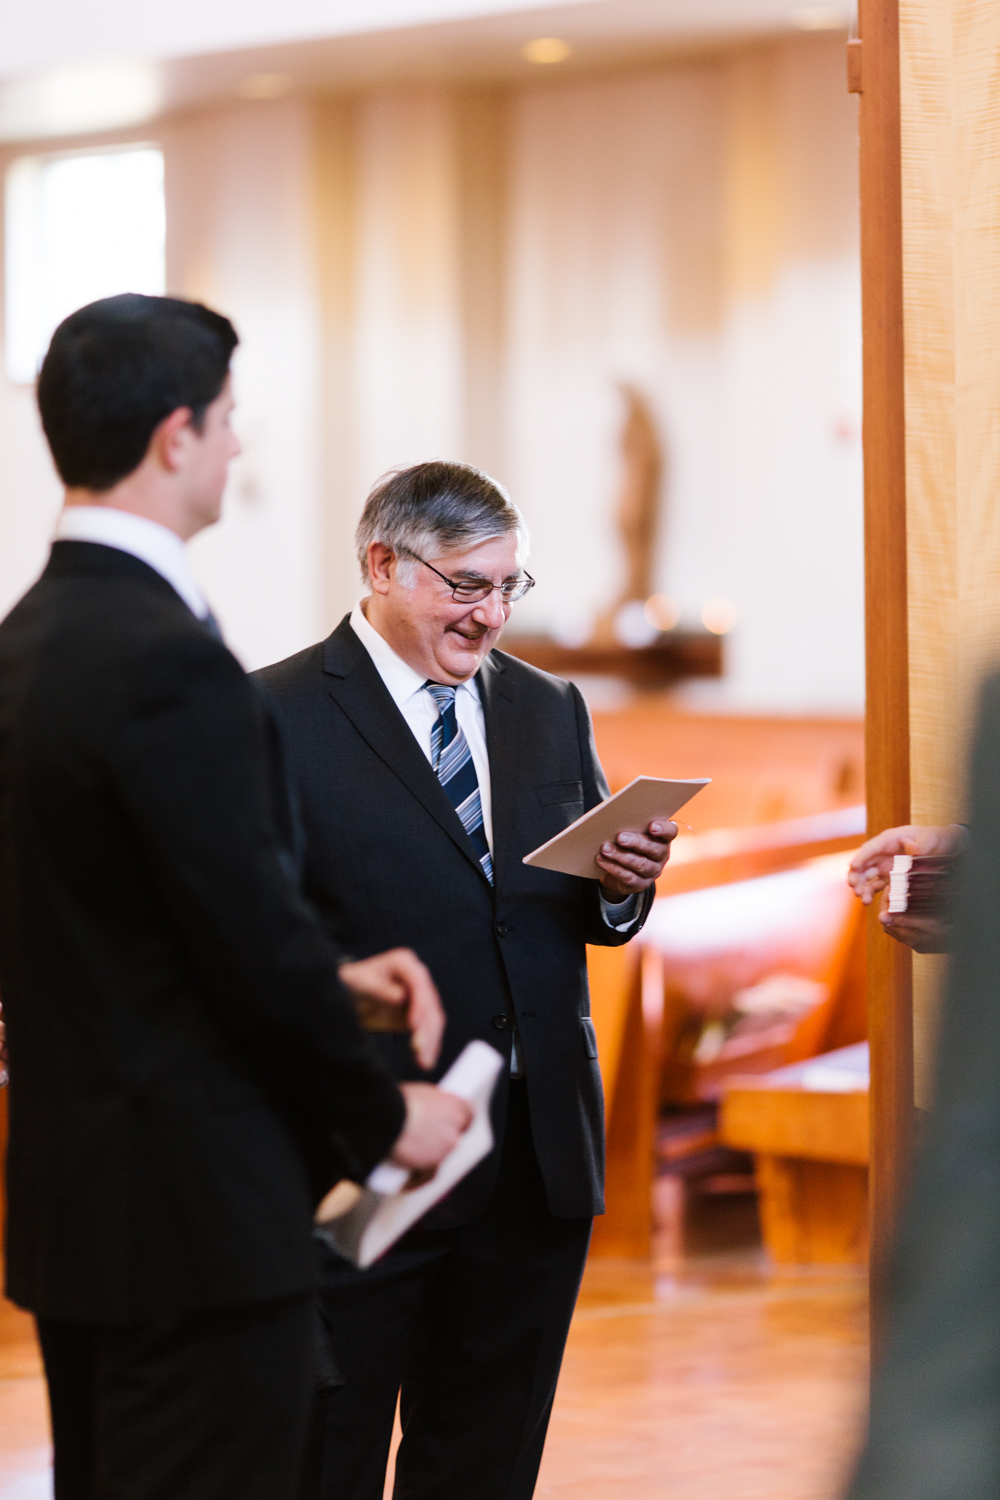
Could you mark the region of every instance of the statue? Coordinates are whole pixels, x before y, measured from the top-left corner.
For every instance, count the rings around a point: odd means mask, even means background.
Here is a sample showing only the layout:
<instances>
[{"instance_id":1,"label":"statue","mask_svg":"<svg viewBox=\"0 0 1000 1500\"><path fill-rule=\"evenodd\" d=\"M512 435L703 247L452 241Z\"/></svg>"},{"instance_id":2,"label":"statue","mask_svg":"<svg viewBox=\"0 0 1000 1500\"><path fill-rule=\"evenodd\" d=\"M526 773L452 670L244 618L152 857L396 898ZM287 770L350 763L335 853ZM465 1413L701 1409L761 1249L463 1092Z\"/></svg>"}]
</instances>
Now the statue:
<instances>
[{"instance_id":1,"label":"statue","mask_svg":"<svg viewBox=\"0 0 1000 1500\"><path fill-rule=\"evenodd\" d=\"M615 510L616 524L625 550L626 568L624 585L615 603L599 617L595 627L593 645L608 645L619 642L614 623L620 611L629 604L645 602L652 590L653 555L659 504L659 494L663 465L661 445L648 402L635 387L621 382L620 387L626 406L626 415L620 438L623 472Z\"/></svg>"}]
</instances>

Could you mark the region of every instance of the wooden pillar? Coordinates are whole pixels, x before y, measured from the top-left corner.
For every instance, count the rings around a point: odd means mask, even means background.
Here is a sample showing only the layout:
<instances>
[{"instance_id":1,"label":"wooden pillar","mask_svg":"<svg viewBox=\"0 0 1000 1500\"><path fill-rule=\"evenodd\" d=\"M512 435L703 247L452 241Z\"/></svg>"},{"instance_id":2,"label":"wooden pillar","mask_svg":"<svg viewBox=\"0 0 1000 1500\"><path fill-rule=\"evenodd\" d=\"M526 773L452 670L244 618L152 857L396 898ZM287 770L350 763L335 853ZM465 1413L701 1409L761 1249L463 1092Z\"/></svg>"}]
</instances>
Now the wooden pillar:
<instances>
[{"instance_id":1,"label":"wooden pillar","mask_svg":"<svg viewBox=\"0 0 1000 1500\"><path fill-rule=\"evenodd\" d=\"M964 818L964 766L975 703L982 674L1000 665L1000 425L1000 100L996 8L975 0L861 0L860 42L851 45L849 74L860 99L868 671L868 807L872 830L909 821L935 824ZM873 1066L872 1102L873 1252L876 1348L880 1333L879 1282L909 1177L913 1098L932 1107L934 1030L941 967L925 956L915 961L872 928L869 956ZM914 1009L918 1063L914 1091Z\"/></svg>"},{"instance_id":2,"label":"wooden pillar","mask_svg":"<svg viewBox=\"0 0 1000 1500\"><path fill-rule=\"evenodd\" d=\"M860 93L860 167L864 406L863 413L866 570L866 772L869 833L910 821L906 501L899 32L897 0L861 0L859 19L860 45L852 43L851 85ZM880 932L872 914L869 918L868 957L869 1026L872 1071L870 1189L874 1345L880 1338L881 1280L908 1183L913 1131L913 1048L910 953Z\"/></svg>"}]
</instances>

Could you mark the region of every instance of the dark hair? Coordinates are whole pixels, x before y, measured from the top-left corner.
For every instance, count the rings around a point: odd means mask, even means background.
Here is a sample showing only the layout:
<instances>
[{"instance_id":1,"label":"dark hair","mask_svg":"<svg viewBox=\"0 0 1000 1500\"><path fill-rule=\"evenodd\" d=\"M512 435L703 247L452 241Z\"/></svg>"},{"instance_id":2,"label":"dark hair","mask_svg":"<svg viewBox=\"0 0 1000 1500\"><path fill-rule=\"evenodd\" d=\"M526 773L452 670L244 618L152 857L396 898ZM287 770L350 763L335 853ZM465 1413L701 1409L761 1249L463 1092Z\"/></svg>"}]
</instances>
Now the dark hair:
<instances>
[{"instance_id":1,"label":"dark hair","mask_svg":"<svg viewBox=\"0 0 1000 1500\"><path fill-rule=\"evenodd\" d=\"M177 408L190 407L195 430L200 430L206 409L221 393L238 338L230 320L200 304L170 297L153 297L130 293L96 301L72 313L56 329L38 375L37 396L42 424L58 472L65 485L105 491L134 471L143 460L156 427Z\"/></svg>"},{"instance_id":2,"label":"dark hair","mask_svg":"<svg viewBox=\"0 0 1000 1500\"><path fill-rule=\"evenodd\" d=\"M402 559L422 557L429 547L434 555L471 549L500 536L518 533L518 554L526 557L529 541L522 514L498 482L472 465L438 460L427 462L383 476L368 497L355 536L357 552L363 580L368 583L367 552L372 542L381 542Z\"/></svg>"}]
</instances>

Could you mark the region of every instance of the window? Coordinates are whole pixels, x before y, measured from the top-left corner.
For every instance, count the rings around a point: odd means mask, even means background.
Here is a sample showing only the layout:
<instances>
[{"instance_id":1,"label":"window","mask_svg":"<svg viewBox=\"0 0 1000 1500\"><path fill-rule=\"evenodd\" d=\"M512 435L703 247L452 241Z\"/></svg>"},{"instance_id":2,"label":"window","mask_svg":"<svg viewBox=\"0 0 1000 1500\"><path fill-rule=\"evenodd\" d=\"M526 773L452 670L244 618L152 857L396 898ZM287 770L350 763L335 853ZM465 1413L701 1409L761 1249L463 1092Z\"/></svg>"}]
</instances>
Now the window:
<instances>
[{"instance_id":1,"label":"window","mask_svg":"<svg viewBox=\"0 0 1000 1500\"><path fill-rule=\"evenodd\" d=\"M84 154L80 153L20 158L10 166L6 183L6 357L8 378L15 383L32 383L55 327L73 310L96 299L128 291L162 295L165 288L165 221L162 152L143 146Z\"/></svg>"}]
</instances>

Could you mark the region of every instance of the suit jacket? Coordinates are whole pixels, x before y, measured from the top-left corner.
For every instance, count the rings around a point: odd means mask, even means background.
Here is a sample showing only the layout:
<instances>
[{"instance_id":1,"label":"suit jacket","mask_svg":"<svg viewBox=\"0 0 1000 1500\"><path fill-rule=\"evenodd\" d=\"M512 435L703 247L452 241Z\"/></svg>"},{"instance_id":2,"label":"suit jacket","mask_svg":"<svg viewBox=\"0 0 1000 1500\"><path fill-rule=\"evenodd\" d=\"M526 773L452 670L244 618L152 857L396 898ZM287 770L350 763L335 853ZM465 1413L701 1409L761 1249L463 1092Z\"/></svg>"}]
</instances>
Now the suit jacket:
<instances>
[{"instance_id":1,"label":"suit jacket","mask_svg":"<svg viewBox=\"0 0 1000 1500\"><path fill-rule=\"evenodd\" d=\"M315 1284L310 1214L318 1195L346 1171L362 1178L398 1135L404 1112L398 1089L358 1025L321 926L298 892L284 845L290 829L272 723L239 665L152 568L124 552L88 543L59 541L41 578L0 626L0 980L10 1051L7 1288L14 1301L50 1317L113 1323L288 1295Z\"/></svg>"},{"instance_id":2,"label":"suit jacket","mask_svg":"<svg viewBox=\"0 0 1000 1500\"><path fill-rule=\"evenodd\" d=\"M873 1382L870 1437L851 1491L852 1500L994 1500L1000 1492L1000 753L1000 679L997 675L985 685L973 756L970 838L962 859L955 904L954 946L939 1033L935 1095L888 1289L889 1337Z\"/></svg>"},{"instance_id":3,"label":"suit jacket","mask_svg":"<svg viewBox=\"0 0 1000 1500\"><path fill-rule=\"evenodd\" d=\"M528 1087L534 1140L552 1212L561 1217L584 1217L603 1210L604 1123L602 1091L587 983L585 943L620 945L640 930L654 895L645 892L636 919L625 932L612 931L602 919L597 882L528 867L521 858L608 796L585 704L576 687L493 650L476 677L484 707L491 775L495 885L490 887L459 818L347 618L326 641L258 674L283 722L288 758L306 826L305 887L337 945L358 958L393 946L409 946L426 962L440 989L449 1021L437 1077L471 1039L482 1038L509 1056L515 1019ZM454 1219L466 1218L485 1205L495 1173L496 1153L454 1192L447 1208ZM384 1038L386 1052L397 1078L419 1077L406 1037ZM493 1106L499 1139L506 1107L506 1073Z\"/></svg>"}]
</instances>

